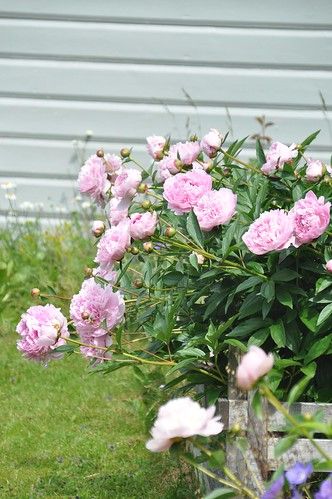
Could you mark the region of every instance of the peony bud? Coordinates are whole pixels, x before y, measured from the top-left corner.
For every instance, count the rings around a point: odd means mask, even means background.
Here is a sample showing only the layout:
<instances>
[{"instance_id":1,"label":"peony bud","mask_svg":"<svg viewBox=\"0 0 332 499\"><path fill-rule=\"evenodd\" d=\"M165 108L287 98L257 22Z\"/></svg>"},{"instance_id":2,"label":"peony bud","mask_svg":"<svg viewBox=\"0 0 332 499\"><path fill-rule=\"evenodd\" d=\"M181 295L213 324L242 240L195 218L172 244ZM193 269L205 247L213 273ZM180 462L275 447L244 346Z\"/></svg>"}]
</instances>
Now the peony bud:
<instances>
[{"instance_id":1,"label":"peony bud","mask_svg":"<svg viewBox=\"0 0 332 499\"><path fill-rule=\"evenodd\" d=\"M34 298L36 298L40 296L40 292L41 293L39 288L32 288L31 291L31 296Z\"/></svg>"},{"instance_id":2,"label":"peony bud","mask_svg":"<svg viewBox=\"0 0 332 499\"><path fill-rule=\"evenodd\" d=\"M85 312L82 312L81 316L83 320L88 320L90 316L88 312L84 311Z\"/></svg>"},{"instance_id":3,"label":"peony bud","mask_svg":"<svg viewBox=\"0 0 332 499\"><path fill-rule=\"evenodd\" d=\"M131 150L127 148L123 148L120 150L120 154L122 158L126 158L130 157L131 151Z\"/></svg>"},{"instance_id":4,"label":"peony bud","mask_svg":"<svg viewBox=\"0 0 332 499\"><path fill-rule=\"evenodd\" d=\"M148 210L151 206L151 201L147 200L144 200L141 205L141 206L144 210Z\"/></svg>"},{"instance_id":5,"label":"peony bud","mask_svg":"<svg viewBox=\"0 0 332 499\"><path fill-rule=\"evenodd\" d=\"M149 186L145 183L141 183L141 185L140 183L137 189L138 192L143 194L147 191L148 187Z\"/></svg>"},{"instance_id":6,"label":"peony bud","mask_svg":"<svg viewBox=\"0 0 332 499\"><path fill-rule=\"evenodd\" d=\"M136 255L139 253L139 249L137 247L133 246L132 245L129 249L131 254Z\"/></svg>"},{"instance_id":7,"label":"peony bud","mask_svg":"<svg viewBox=\"0 0 332 499\"><path fill-rule=\"evenodd\" d=\"M89 267L86 266L84 269L84 274L85 272L86 277L91 277L93 274L93 269Z\"/></svg>"},{"instance_id":8,"label":"peony bud","mask_svg":"<svg viewBox=\"0 0 332 499\"><path fill-rule=\"evenodd\" d=\"M103 158L104 156L104 150L101 148L96 151L96 155L100 158Z\"/></svg>"},{"instance_id":9,"label":"peony bud","mask_svg":"<svg viewBox=\"0 0 332 499\"><path fill-rule=\"evenodd\" d=\"M320 179L324 173L324 166L322 162L318 160L307 159L307 167L305 176L308 181L314 182Z\"/></svg>"},{"instance_id":10,"label":"peony bud","mask_svg":"<svg viewBox=\"0 0 332 499\"><path fill-rule=\"evenodd\" d=\"M175 163L176 168L181 171L183 166L183 164L181 160L180 159L176 159L174 163Z\"/></svg>"},{"instance_id":11,"label":"peony bud","mask_svg":"<svg viewBox=\"0 0 332 499\"><path fill-rule=\"evenodd\" d=\"M133 286L138 289L142 288L144 283L143 283L142 279L135 279L133 283Z\"/></svg>"},{"instance_id":12,"label":"peony bud","mask_svg":"<svg viewBox=\"0 0 332 499\"><path fill-rule=\"evenodd\" d=\"M145 252L150 253L153 251L153 246L152 242L147 242L143 243L143 248Z\"/></svg>"},{"instance_id":13,"label":"peony bud","mask_svg":"<svg viewBox=\"0 0 332 499\"><path fill-rule=\"evenodd\" d=\"M95 220L92 224L92 230L91 228L92 233L95 237L99 237L103 234L105 230L105 226L104 222L99 220Z\"/></svg>"},{"instance_id":14,"label":"peony bud","mask_svg":"<svg viewBox=\"0 0 332 499\"><path fill-rule=\"evenodd\" d=\"M332 259L331 259L326 262L326 266L325 267L328 272L332 273Z\"/></svg>"},{"instance_id":15,"label":"peony bud","mask_svg":"<svg viewBox=\"0 0 332 499\"><path fill-rule=\"evenodd\" d=\"M176 229L173 227L167 227L165 231L165 236L171 238L172 236L173 238L176 233Z\"/></svg>"},{"instance_id":16,"label":"peony bud","mask_svg":"<svg viewBox=\"0 0 332 499\"><path fill-rule=\"evenodd\" d=\"M161 151L160 151L155 154L155 158L157 161L161 161L164 157L164 153Z\"/></svg>"},{"instance_id":17,"label":"peony bud","mask_svg":"<svg viewBox=\"0 0 332 499\"><path fill-rule=\"evenodd\" d=\"M273 365L274 361L273 356L271 353L267 355L262 349L256 346L251 346L248 352L243 356L239 365L236 372L236 376L237 384L241 389L246 390L250 390L258 380L261 377L268 373L271 369Z\"/></svg>"}]
</instances>

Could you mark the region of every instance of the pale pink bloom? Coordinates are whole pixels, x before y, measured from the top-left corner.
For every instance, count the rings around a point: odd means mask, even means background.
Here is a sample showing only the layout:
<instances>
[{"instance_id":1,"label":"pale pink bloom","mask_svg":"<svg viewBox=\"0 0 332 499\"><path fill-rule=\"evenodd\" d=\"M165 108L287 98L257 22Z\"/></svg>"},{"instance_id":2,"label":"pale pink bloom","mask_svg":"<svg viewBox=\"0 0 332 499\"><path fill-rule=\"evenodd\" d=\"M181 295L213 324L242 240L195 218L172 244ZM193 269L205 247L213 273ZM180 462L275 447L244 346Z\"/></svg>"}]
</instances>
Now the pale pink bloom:
<instances>
[{"instance_id":1,"label":"pale pink bloom","mask_svg":"<svg viewBox=\"0 0 332 499\"><path fill-rule=\"evenodd\" d=\"M198 265L202 265L203 264L205 260L204 256L194 251L194 252L191 253L196 256L197 261Z\"/></svg>"},{"instance_id":2,"label":"pale pink bloom","mask_svg":"<svg viewBox=\"0 0 332 499\"><path fill-rule=\"evenodd\" d=\"M93 269L91 274L95 277L99 277L107 281L108 281L108 283L112 285L116 283L117 279L117 273L114 269L113 271L113 266L112 264L104 267L103 268L99 266L99 267Z\"/></svg>"},{"instance_id":3,"label":"pale pink bloom","mask_svg":"<svg viewBox=\"0 0 332 499\"><path fill-rule=\"evenodd\" d=\"M323 163L319 160L315 160L309 159L307 161L307 165L306 174L305 176L308 181L312 181L313 182L319 180L322 176L324 172L324 167Z\"/></svg>"},{"instance_id":4,"label":"pale pink bloom","mask_svg":"<svg viewBox=\"0 0 332 499\"><path fill-rule=\"evenodd\" d=\"M201 197L212 189L212 177L202 170L194 170L186 173L180 173L167 179L164 184L164 189L163 196L168 202L168 207L178 215L189 212L198 202Z\"/></svg>"},{"instance_id":5,"label":"pale pink bloom","mask_svg":"<svg viewBox=\"0 0 332 499\"><path fill-rule=\"evenodd\" d=\"M138 186L142 181L142 177L141 173L137 170L132 168L128 168L122 170L120 174L116 178L114 184L112 188L112 193L115 197L120 198L130 198L134 197L137 191Z\"/></svg>"},{"instance_id":6,"label":"pale pink bloom","mask_svg":"<svg viewBox=\"0 0 332 499\"><path fill-rule=\"evenodd\" d=\"M109 190L111 185L108 179L103 159L98 157L97 155L92 155L81 168L78 179L79 189L81 193L88 195L98 203L102 205L104 204L107 198L107 193Z\"/></svg>"},{"instance_id":7,"label":"pale pink bloom","mask_svg":"<svg viewBox=\"0 0 332 499\"><path fill-rule=\"evenodd\" d=\"M151 212L135 213L130 216L131 225L130 226L130 231L131 237L135 240L141 240L153 235L155 231L157 223L157 215L155 211Z\"/></svg>"},{"instance_id":8,"label":"pale pink bloom","mask_svg":"<svg viewBox=\"0 0 332 499\"><path fill-rule=\"evenodd\" d=\"M95 359L94 365L112 358L112 352L104 349L109 348L112 344L112 337L104 331L104 334L97 337L92 337L84 335L80 335L81 342L89 346L81 346L80 350L83 356L89 359Z\"/></svg>"},{"instance_id":9,"label":"pale pink bloom","mask_svg":"<svg viewBox=\"0 0 332 499\"><path fill-rule=\"evenodd\" d=\"M65 339L69 337L67 326L67 321L59 309L50 304L43 306L39 305L30 307L26 313L22 314L21 319L16 329L17 333L21 335L22 339L17 342L17 348L22 352L24 357L33 360L46 362L51 359L59 358L63 354L54 352L54 349L66 343Z\"/></svg>"},{"instance_id":10,"label":"pale pink bloom","mask_svg":"<svg viewBox=\"0 0 332 499\"><path fill-rule=\"evenodd\" d=\"M154 135L146 138L147 144L147 149L150 156L154 159L158 159L158 155L162 153L166 143L166 139L162 136L158 136Z\"/></svg>"},{"instance_id":11,"label":"pale pink bloom","mask_svg":"<svg viewBox=\"0 0 332 499\"><path fill-rule=\"evenodd\" d=\"M104 159L105 169L108 174L112 176L115 175L120 172L120 171L122 167L122 161L120 157L114 154L105 154Z\"/></svg>"},{"instance_id":12,"label":"pale pink bloom","mask_svg":"<svg viewBox=\"0 0 332 499\"><path fill-rule=\"evenodd\" d=\"M197 158L201 150L199 142L188 142L188 141L184 143L180 142L171 146L168 154L176 159L179 158L184 165L189 165L193 163Z\"/></svg>"},{"instance_id":13,"label":"pale pink bloom","mask_svg":"<svg viewBox=\"0 0 332 499\"><path fill-rule=\"evenodd\" d=\"M97 237L101 236L105 230L105 225L103 221L99 220L95 220L92 224L91 231L94 236Z\"/></svg>"},{"instance_id":14,"label":"pale pink bloom","mask_svg":"<svg viewBox=\"0 0 332 499\"><path fill-rule=\"evenodd\" d=\"M152 438L146 444L147 449L153 452L161 452L169 449L173 443L179 439L186 438L196 435L207 436L219 434L223 430L223 425L220 420L220 416L214 416L216 408L212 406L206 409L201 407L198 402L193 401L190 397L181 397L169 401L160 408L155 422L151 431Z\"/></svg>"},{"instance_id":15,"label":"pale pink bloom","mask_svg":"<svg viewBox=\"0 0 332 499\"><path fill-rule=\"evenodd\" d=\"M100 264L102 268L122 259L127 249L130 245L130 222L128 218L127 220L123 221L107 230L99 241L97 247L97 254L95 260L95 262Z\"/></svg>"},{"instance_id":16,"label":"pale pink bloom","mask_svg":"<svg viewBox=\"0 0 332 499\"><path fill-rule=\"evenodd\" d=\"M273 173L277 170L282 170L285 163L289 163L296 157L298 153L296 144L292 144L289 147L279 142L274 142L270 147L266 155L266 162L261 169L263 173L267 174Z\"/></svg>"},{"instance_id":17,"label":"pale pink bloom","mask_svg":"<svg viewBox=\"0 0 332 499\"><path fill-rule=\"evenodd\" d=\"M84 281L79 293L73 296L70 306L70 316L79 334L89 335L95 337L101 336L106 333L104 328L111 330L121 322L123 318L125 310L125 306L123 298L119 291L113 292L111 285L102 286L101 284L95 282L95 278L91 278Z\"/></svg>"},{"instance_id":18,"label":"pale pink bloom","mask_svg":"<svg viewBox=\"0 0 332 499\"><path fill-rule=\"evenodd\" d=\"M328 226L330 221L330 209L331 203L329 202L325 203L325 200L323 196L317 197L313 191L309 191L304 198L297 201L294 205L289 214L293 222L294 226L295 243L293 244L297 247L305 243L309 243L324 233Z\"/></svg>"},{"instance_id":19,"label":"pale pink bloom","mask_svg":"<svg viewBox=\"0 0 332 499\"><path fill-rule=\"evenodd\" d=\"M177 158L174 156L165 156L157 165L157 171L158 177L160 181L165 181L165 180L173 175L178 173L179 171L175 164L175 162Z\"/></svg>"},{"instance_id":20,"label":"pale pink bloom","mask_svg":"<svg viewBox=\"0 0 332 499\"><path fill-rule=\"evenodd\" d=\"M193 210L196 216L201 229L204 231L209 231L219 225L229 222L235 212L237 200L237 196L228 188L222 188L219 190L212 190L201 197L197 203Z\"/></svg>"},{"instance_id":21,"label":"pale pink bloom","mask_svg":"<svg viewBox=\"0 0 332 499\"><path fill-rule=\"evenodd\" d=\"M331 273L332 273L332 259L331 259L326 262L326 266L325 266L327 271Z\"/></svg>"},{"instance_id":22,"label":"pale pink bloom","mask_svg":"<svg viewBox=\"0 0 332 499\"><path fill-rule=\"evenodd\" d=\"M201 149L205 152L206 155L210 157L214 155L219 149L221 145L222 141L222 136L221 134L217 129L211 128L209 132L209 133L204 136L203 137L200 144L201 145Z\"/></svg>"},{"instance_id":23,"label":"pale pink bloom","mask_svg":"<svg viewBox=\"0 0 332 499\"><path fill-rule=\"evenodd\" d=\"M237 383L240 388L244 390L250 390L259 378L263 376L269 372L272 368L274 363L274 359L272 353L267 354L260 348L256 346L251 346L248 352L243 356L239 365L236 372L236 377Z\"/></svg>"},{"instance_id":24,"label":"pale pink bloom","mask_svg":"<svg viewBox=\"0 0 332 499\"><path fill-rule=\"evenodd\" d=\"M283 210L278 209L267 211L262 213L259 218L254 221L250 226L248 231L242 236L243 241L252 253L260 255L273 251L280 251L283 249L287 248L292 244L294 239L293 236L294 225L291 217Z\"/></svg>"},{"instance_id":25,"label":"pale pink bloom","mask_svg":"<svg viewBox=\"0 0 332 499\"><path fill-rule=\"evenodd\" d=\"M195 170L202 170L207 171L210 166L212 165L212 161L208 161L202 162L195 161L192 165L192 169Z\"/></svg>"},{"instance_id":26,"label":"pale pink bloom","mask_svg":"<svg viewBox=\"0 0 332 499\"><path fill-rule=\"evenodd\" d=\"M128 197L121 199L114 197L110 200L108 207L108 214L111 225L117 225L121 222L127 219L128 215L128 210L131 203L131 198Z\"/></svg>"}]
</instances>

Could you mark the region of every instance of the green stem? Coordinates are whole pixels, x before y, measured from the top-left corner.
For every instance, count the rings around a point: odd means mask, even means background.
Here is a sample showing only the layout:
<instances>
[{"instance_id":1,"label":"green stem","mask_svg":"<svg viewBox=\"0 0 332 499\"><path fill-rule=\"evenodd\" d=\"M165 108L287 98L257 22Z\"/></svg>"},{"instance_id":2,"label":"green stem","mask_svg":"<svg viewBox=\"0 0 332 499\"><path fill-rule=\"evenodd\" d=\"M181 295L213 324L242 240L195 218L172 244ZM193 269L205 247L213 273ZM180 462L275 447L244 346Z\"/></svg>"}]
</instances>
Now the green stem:
<instances>
[{"instance_id":1,"label":"green stem","mask_svg":"<svg viewBox=\"0 0 332 499\"><path fill-rule=\"evenodd\" d=\"M231 155L226 151L222 149L220 149L221 153L225 156L241 165L250 170L256 173L263 175L263 173L258 169L252 165L241 160Z\"/></svg>"},{"instance_id":2,"label":"green stem","mask_svg":"<svg viewBox=\"0 0 332 499\"><path fill-rule=\"evenodd\" d=\"M278 411L291 423L296 430L308 439L311 443L322 456L327 460L331 460L331 458L319 444L312 437L308 431L300 425L297 421L288 411L278 399L274 395L271 391L265 384L260 384L260 391L275 408Z\"/></svg>"}]
</instances>

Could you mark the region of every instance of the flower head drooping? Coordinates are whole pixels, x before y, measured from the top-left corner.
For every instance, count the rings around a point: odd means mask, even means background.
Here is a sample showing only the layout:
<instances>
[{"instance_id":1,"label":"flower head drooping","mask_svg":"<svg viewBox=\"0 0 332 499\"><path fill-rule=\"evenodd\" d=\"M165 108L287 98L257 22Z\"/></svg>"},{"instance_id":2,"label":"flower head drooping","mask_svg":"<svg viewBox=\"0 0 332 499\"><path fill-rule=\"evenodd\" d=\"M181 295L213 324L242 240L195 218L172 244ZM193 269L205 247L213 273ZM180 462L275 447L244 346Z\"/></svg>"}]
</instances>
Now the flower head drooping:
<instances>
[{"instance_id":1,"label":"flower head drooping","mask_svg":"<svg viewBox=\"0 0 332 499\"><path fill-rule=\"evenodd\" d=\"M298 200L290 211L289 215L293 221L295 240L294 245L297 247L303 244L309 243L317 238L324 233L328 226L330 221L330 202L325 203L325 200L323 196L317 197L313 191L309 191L303 199Z\"/></svg>"},{"instance_id":2,"label":"flower head drooping","mask_svg":"<svg viewBox=\"0 0 332 499\"><path fill-rule=\"evenodd\" d=\"M236 377L237 383L240 388L244 390L250 390L259 378L263 376L269 372L273 366L274 360L272 353L267 354L260 348L256 346L251 346L248 352L243 356L239 365L236 372Z\"/></svg>"},{"instance_id":3,"label":"flower head drooping","mask_svg":"<svg viewBox=\"0 0 332 499\"><path fill-rule=\"evenodd\" d=\"M284 474L283 474L278 478L270 485L269 489L265 491L266 492L262 495L261 499L282 499L281 493L283 489L284 483L285 483Z\"/></svg>"},{"instance_id":4,"label":"flower head drooping","mask_svg":"<svg viewBox=\"0 0 332 499\"><path fill-rule=\"evenodd\" d=\"M135 213L130 216L131 225L130 226L130 231L131 237L135 240L141 240L153 235L155 231L157 223L157 215L155 211L151 212Z\"/></svg>"},{"instance_id":5,"label":"flower head drooping","mask_svg":"<svg viewBox=\"0 0 332 499\"><path fill-rule=\"evenodd\" d=\"M107 197L107 193L111 186L111 184L107 178L107 174L105 168L104 159L100 158L96 155L92 155L81 168L78 179L79 189L81 193L89 195L93 199L99 204L105 204Z\"/></svg>"},{"instance_id":6,"label":"flower head drooping","mask_svg":"<svg viewBox=\"0 0 332 499\"><path fill-rule=\"evenodd\" d=\"M307 167L305 176L308 181L314 182L320 179L322 176L324 172L324 167L323 163L319 160L313 160L309 158L308 157L307 163Z\"/></svg>"},{"instance_id":7,"label":"flower head drooping","mask_svg":"<svg viewBox=\"0 0 332 499\"><path fill-rule=\"evenodd\" d=\"M202 170L197 170L193 171L190 171L186 173L180 173L165 180L163 197L168 201L169 208L177 214L182 214L190 211L198 202L201 197L212 189L212 177Z\"/></svg>"},{"instance_id":8,"label":"flower head drooping","mask_svg":"<svg viewBox=\"0 0 332 499\"><path fill-rule=\"evenodd\" d=\"M129 219L124 220L117 225L112 227L106 231L98 243L98 248L95 262L99 263L103 268L112 265L114 262L122 259L127 249L130 245L130 223Z\"/></svg>"},{"instance_id":9,"label":"flower head drooping","mask_svg":"<svg viewBox=\"0 0 332 499\"><path fill-rule=\"evenodd\" d=\"M160 159L160 155L162 154L166 143L166 139L162 136L158 136L154 135L146 138L147 144L147 149L150 156L154 159Z\"/></svg>"},{"instance_id":10,"label":"flower head drooping","mask_svg":"<svg viewBox=\"0 0 332 499\"><path fill-rule=\"evenodd\" d=\"M26 313L22 314L21 319L16 329L17 333L21 335L22 339L17 344L17 348L22 352L24 357L33 360L46 362L51 359L59 358L63 354L54 352L54 349L66 343L65 338L69 338L67 326L67 321L59 309L50 304L43 306L39 305L30 307Z\"/></svg>"},{"instance_id":11,"label":"flower head drooping","mask_svg":"<svg viewBox=\"0 0 332 499\"><path fill-rule=\"evenodd\" d=\"M294 239L293 234L294 225L293 224L293 219L283 210L277 209L264 212L250 225L249 229L242 237L243 241L251 252L255 254L260 255L273 251L280 251L283 249L287 248L292 244Z\"/></svg>"},{"instance_id":12,"label":"flower head drooping","mask_svg":"<svg viewBox=\"0 0 332 499\"><path fill-rule=\"evenodd\" d=\"M235 212L237 197L229 188L222 188L219 190L212 190L202 196L194 207L194 211L201 229L204 231L209 231L219 225L228 223L234 214Z\"/></svg>"},{"instance_id":13,"label":"flower head drooping","mask_svg":"<svg viewBox=\"0 0 332 499\"><path fill-rule=\"evenodd\" d=\"M142 181L142 176L139 171L132 168L127 168L120 173L116 178L114 184L112 188L112 194L118 198L133 198L137 191L138 186Z\"/></svg>"},{"instance_id":14,"label":"flower head drooping","mask_svg":"<svg viewBox=\"0 0 332 499\"><path fill-rule=\"evenodd\" d=\"M332 473L327 479L322 482L319 491L314 495L314 499L331 499L332 497Z\"/></svg>"},{"instance_id":15,"label":"flower head drooping","mask_svg":"<svg viewBox=\"0 0 332 499\"><path fill-rule=\"evenodd\" d=\"M266 163L261 167L262 172L268 175L275 172L277 170L282 170L285 163L289 163L296 157L298 153L296 144L293 144L289 147L279 142L273 142L268 151L266 157Z\"/></svg>"},{"instance_id":16,"label":"flower head drooping","mask_svg":"<svg viewBox=\"0 0 332 499\"><path fill-rule=\"evenodd\" d=\"M201 148L205 153L207 156L211 157L215 155L215 154L219 149L221 145L222 141L222 136L220 132L216 129L212 128L213 129L210 129L209 133L204 136L200 142Z\"/></svg>"},{"instance_id":17,"label":"flower head drooping","mask_svg":"<svg viewBox=\"0 0 332 499\"><path fill-rule=\"evenodd\" d=\"M109 330L111 330L122 321L124 315L125 307L124 301L119 291L113 292L111 285L103 286L95 282L94 278L90 278L83 282L80 292L73 296L70 307L70 315L79 334L88 335L94 337L104 336L106 333L105 327Z\"/></svg>"},{"instance_id":18,"label":"flower head drooping","mask_svg":"<svg viewBox=\"0 0 332 499\"><path fill-rule=\"evenodd\" d=\"M216 407L212 406L207 409L201 407L199 404L188 397L183 397L171 400L161 407L158 412L157 418L151 431L152 438L146 444L147 449L153 452L161 452L169 449L175 441L195 435L209 436L218 434L222 431L223 425L220 420L220 416L214 416Z\"/></svg>"},{"instance_id":19,"label":"flower head drooping","mask_svg":"<svg viewBox=\"0 0 332 499\"><path fill-rule=\"evenodd\" d=\"M286 471L285 474L286 478L288 482L291 486L295 486L299 485L304 484L312 473L313 471L313 467L311 463L305 464L300 463L296 463L296 464Z\"/></svg>"},{"instance_id":20,"label":"flower head drooping","mask_svg":"<svg viewBox=\"0 0 332 499\"><path fill-rule=\"evenodd\" d=\"M175 158L179 158L181 162L185 165L191 165L197 158L201 150L199 142L188 142L188 141L184 143L180 142L171 146L169 151L169 155Z\"/></svg>"}]
</instances>

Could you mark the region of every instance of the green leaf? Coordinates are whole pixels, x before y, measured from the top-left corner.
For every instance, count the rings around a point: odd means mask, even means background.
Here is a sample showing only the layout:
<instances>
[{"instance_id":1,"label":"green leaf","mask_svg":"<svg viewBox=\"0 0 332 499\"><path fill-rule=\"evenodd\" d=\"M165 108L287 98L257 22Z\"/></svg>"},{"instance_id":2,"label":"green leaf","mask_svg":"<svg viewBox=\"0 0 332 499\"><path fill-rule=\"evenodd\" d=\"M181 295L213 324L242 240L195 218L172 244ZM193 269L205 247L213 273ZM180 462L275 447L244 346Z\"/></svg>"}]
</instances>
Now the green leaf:
<instances>
[{"instance_id":1,"label":"green leaf","mask_svg":"<svg viewBox=\"0 0 332 499\"><path fill-rule=\"evenodd\" d=\"M211 453L211 457L209 458L209 462L210 466L215 467L222 466L225 462L225 452L221 449L214 451Z\"/></svg>"},{"instance_id":2,"label":"green leaf","mask_svg":"<svg viewBox=\"0 0 332 499\"><path fill-rule=\"evenodd\" d=\"M291 404L295 402L302 395L313 376L304 376L299 382L294 385L290 391L287 401L288 404Z\"/></svg>"},{"instance_id":3,"label":"green leaf","mask_svg":"<svg viewBox=\"0 0 332 499\"><path fill-rule=\"evenodd\" d=\"M203 351L197 348L193 347L187 347L187 348L180 350L177 353L178 356L183 357L189 357L202 358L206 357L206 353Z\"/></svg>"},{"instance_id":4,"label":"green leaf","mask_svg":"<svg viewBox=\"0 0 332 499\"><path fill-rule=\"evenodd\" d=\"M328 349L331 343L332 339L332 334L329 334L329 335L319 340L316 340L309 350L304 359L304 364L308 364L314 359L319 357L325 353Z\"/></svg>"},{"instance_id":5,"label":"green leaf","mask_svg":"<svg viewBox=\"0 0 332 499\"><path fill-rule=\"evenodd\" d=\"M186 225L188 233L195 243L202 248L203 248L204 240L203 235L198 223L197 218L193 211L191 211L188 215Z\"/></svg>"},{"instance_id":6,"label":"green leaf","mask_svg":"<svg viewBox=\"0 0 332 499\"><path fill-rule=\"evenodd\" d=\"M310 145L312 141L314 141L316 137L317 137L321 130L317 130L317 131L309 135L301 144L301 149L305 149L308 145Z\"/></svg>"},{"instance_id":7,"label":"green leaf","mask_svg":"<svg viewBox=\"0 0 332 499\"><path fill-rule=\"evenodd\" d=\"M285 268L274 273L271 277L274 281L279 282L288 282L295 279L299 277L298 273L290 269Z\"/></svg>"},{"instance_id":8,"label":"green leaf","mask_svg":"<svg viewBox=\"0 0 332 499\"><path fill-rule=\"evenodd\" d=\"M282 438L283 439L279 440L274 449L274 454L275 458L279 458L281 456L295 444L297 440L297 437L293 435Z\"/></svg>"},{"instance_id":9,"label":"green leaf","mask_svg":"<svg viewBox=\"0 0 332 499\"><path fill-rule=\"evenodd\" d=\"M198 271L199 271L199 269L197 257L194 253L191 253L189 256L189 261L192 266Z\"/></svg>"},{"instance_id":10,"label":"green leaf","mask_svg":"<svg viewBox=\"0 0 332 499\"><path fill-rule=\"evenodd\" d=\"M262 297L256 294L257 293L252 293L245 298L240 308L239 313L239 318L241 319L251 315L255 315L257 312L261 310L263 301Z\"/></svg>"},{"instance_id":11,"label":"green leaf","mask_svg":"<svg viewBox=\"0 0 332 499\"><path fill-rule=\"evenodd\" d=\"M283 323L284 322L280 319L279 321L271 325L269 329L270 329L271 336L274 341L278 347L284 347L286 342L286 338L285 331Z\"/></svg>"},{"instance_id":12,"label":"green leaf","mask_svg":"<svg viewBox=\"0 0 332 499\"><path fill-rule=\"evenodd\" d=\"M318 317L315 310L307 308L303 307L305 308L300 309L299 316L304 325L312 332L315 332L317 328L317 319Z\"/></svg>"},{"instance_id":13,"label":"green leaf","mask_svg":"<svg viewBox=\"0 0 332 499\"><path fill-rule=\"evenodd\" d=\"M266 161L266 159L265 154L260 141L258 138L256 141L256 155L258 166L262 166Z\"/></svg>"},{"instance_id":14,"label":"green leaf","mask_svg":"<svg viewBox=\"0 0 332 499\"><path fill-rule=\"evenodd\" d=\"M251 318L242 323L234 328L227 336L231 338L235 336L235 338L248 336L249 334L250 333L267 325L267 321L260 318Z\"/></svg>"},{"instance_id":15,"label":"green leaf","mask_svg":"<svg viewBox=\"0 0 332 499\"><path fill-rule=\"evenodd\" d=\"M281 304L290 308L291 309L293 309L293 302L291 294L285 289L280 287L280 288L277 289L276 294L277 299Z\"/></svg>"},{"instance_id":16,"label":"green leaf","mask_svg":"<svg viewBox=\"0 0 332 499\"><path fill-rule=\"evenodd\" d=\"M233 489L224 487L226 488L219 488L214 490L207 495L205 495L203 499L217 499L222 498L226 499L229 498L236 497L235 491Z\"/></svg>"},{"instance_id":17,"label":"green leaf","mask_svg":"<svg viewBox=\"0 0 332 499\"><path fill-rule=\"evenodd\" d=\"M248 346L254 345L257 346L261 346L266 340L269 335L269 329L265 328L267 329L260 329L251 335L248 341Z\"/></svg>"},{"instance_id":18,"label":"green leaf","mask_svg":"<svg viewBox=\"0 0 332 499\"><path fill-rule=\"evenodd\" d=\"M73 345L71 345L65 344L67 345L62 345L54 349L53 352L62 353L70 353L74 352L75 348Z\"/></svg>"},{"instance_id":19,"label":"green leaf","mask_svg":"<svg viewBox=\"0 0 332 499\"><path fill-rule=\"evenodd\" d=\"M331 303L326 306L325 306L318 316L317 325L318 326L321 324L331 316L332 312L332 303Z\"/></svg>"},{"instance_id":20,"label":"green leaf","mask_svg":"<svg viewBox=\"0 0 332 499\"><path fill-rule=\"evenodd\" d=\"M232 338L224 341L225 344L236 347L237 348L243 352L246 353L247 351L247 347L240 341L234 338Z\"/></svg>"},{"instance_id":21,"label":"green leaf","mask_svg":"<svg viewBox=\"0 0 332 499\"><path fill-rule=\"evenodd\" d=\"M268 281L263 283L261 287L260 293L266 300L269 303L274 299L275 295L275 282L271 280Z\"/></svg>"},{"instance_id":22,"label":"green leaf","mask_svg":"<svg viewBox=\"0 0 332 499\"><path fill-rule=\"evenodd\" d=\"M238 285L236 289L235 288L235 293L239 293L240 292L254 287L258 284L261 283L261 279L258 277L250 277Z\"/></svg>"}]
</instances>

